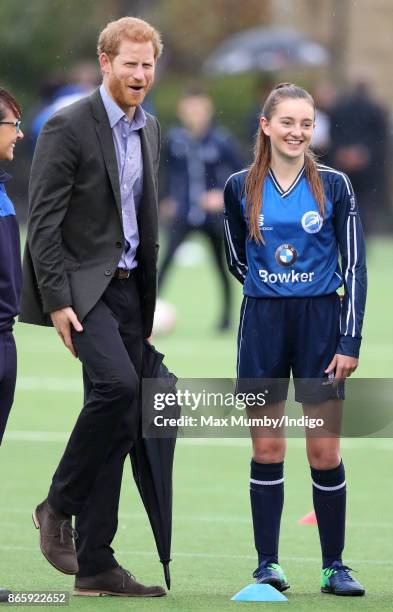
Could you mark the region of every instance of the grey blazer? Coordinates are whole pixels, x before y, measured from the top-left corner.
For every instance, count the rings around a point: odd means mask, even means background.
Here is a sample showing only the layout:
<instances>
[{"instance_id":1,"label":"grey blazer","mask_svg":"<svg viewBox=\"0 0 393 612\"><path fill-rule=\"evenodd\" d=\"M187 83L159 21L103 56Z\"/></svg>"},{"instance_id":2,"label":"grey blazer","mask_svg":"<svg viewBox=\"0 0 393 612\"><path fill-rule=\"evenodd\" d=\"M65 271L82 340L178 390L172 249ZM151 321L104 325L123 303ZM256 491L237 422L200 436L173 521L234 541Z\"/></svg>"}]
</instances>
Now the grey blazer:
<instances>
[{"instance_id":1,"label":"grey blazer","mask_svg":"<svg viewBox=\"0 0 393 612\"><path fill-rule=\"evenodd\" d=\"M29 208L27 237L23 265L23 285L20 321L40 325L51 325L50 312L71 305L81 322L99 300L109 283L118 265L124 245L119 182L116 157L110 125L98 88L93 94L57 112L46 124L39 137L32 164L29 189ZM142 201L139 208L138 221L140 241L136 256L138 263L137 273L141 298L144 336L148 337L151 332L156 300L157 255L158 249L157 182L160 145L159 123L147 112L147 123L140 133L144 169Z\"/></svg>"}]
</instances>

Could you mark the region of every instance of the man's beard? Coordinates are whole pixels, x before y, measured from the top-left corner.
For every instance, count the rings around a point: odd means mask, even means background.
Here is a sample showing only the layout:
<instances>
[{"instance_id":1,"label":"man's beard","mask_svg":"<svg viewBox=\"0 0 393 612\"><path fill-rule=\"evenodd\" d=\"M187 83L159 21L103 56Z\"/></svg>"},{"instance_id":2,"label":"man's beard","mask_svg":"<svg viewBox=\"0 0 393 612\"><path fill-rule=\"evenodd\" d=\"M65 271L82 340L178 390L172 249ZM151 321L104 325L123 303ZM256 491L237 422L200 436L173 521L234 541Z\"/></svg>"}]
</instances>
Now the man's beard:
<instances>
[{"instance_id":1,"label":"man's beard","mask_svg":"<svg viewBox=\"0 0 393 612\"><path fill-rule=\"evenodd\" d=\"M151 87L151 83L144 87L144 95L137 102L133 102L132 99L133 93L129 90L127 90L127 85L122 85L122 81L117 77L113 76L109 82L109 90L113 98L120 107L125 108L129 108L134 107L142 103ZM123 89L126 88L126 91Z\"/></svg>"}]
</instances>

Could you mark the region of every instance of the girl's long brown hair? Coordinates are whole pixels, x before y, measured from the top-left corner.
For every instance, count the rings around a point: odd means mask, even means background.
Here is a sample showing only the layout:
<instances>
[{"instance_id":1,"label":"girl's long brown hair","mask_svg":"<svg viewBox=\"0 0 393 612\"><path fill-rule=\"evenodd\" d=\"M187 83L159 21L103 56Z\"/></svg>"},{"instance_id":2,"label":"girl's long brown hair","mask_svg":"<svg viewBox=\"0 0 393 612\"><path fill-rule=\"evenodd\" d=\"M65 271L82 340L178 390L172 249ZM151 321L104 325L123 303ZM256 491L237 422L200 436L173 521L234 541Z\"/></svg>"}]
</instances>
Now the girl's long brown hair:
<instances>
[{"instance_id":1,"label":"girl's long brown hair","mask_svg":"<svg viewBox=\"0 0 393 612\"><path fill-rule=\"evenodd\" d=\"M254 158L246 178L245 185L246 211L249 222L249 237L260 243L264 243L260 227L260 216L262 208L262 197L264 181L269 171L271 160L271 147L270 138L265 135L259 124L254 151ZM277 105L284 99L305 99L315 108L315 104L311 95L302 88L290 83L283 83L276 86L269 95L264 104L261 115L269 121L272 116ZM305 153L305 175L308 181L313 195L317 203L320 215L324 218L325 204L325 198L321 179L317 168L315 154L308 148Z\"/></svg>"}]
</instances>

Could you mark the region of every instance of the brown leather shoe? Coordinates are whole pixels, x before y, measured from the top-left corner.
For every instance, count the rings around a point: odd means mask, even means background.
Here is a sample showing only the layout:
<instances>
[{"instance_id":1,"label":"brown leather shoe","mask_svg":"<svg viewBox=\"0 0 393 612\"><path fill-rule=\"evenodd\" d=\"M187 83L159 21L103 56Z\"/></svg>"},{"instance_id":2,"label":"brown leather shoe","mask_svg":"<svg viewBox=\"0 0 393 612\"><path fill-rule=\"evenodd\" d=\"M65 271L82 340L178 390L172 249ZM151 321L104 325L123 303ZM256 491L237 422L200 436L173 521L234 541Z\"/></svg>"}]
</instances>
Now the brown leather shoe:
<instances>
[{"instance_id":1,"label":"brown leather shoe","mask_svg":"<svg viewBox=\"0 0 393 612\"><path fill-rule=\"evenodd\" d=\"M74 595L81 596L103 596L108 595L126 597L160 597L166 595L166 591L160 586L146 586L137 582L132 574L120 566L91 577L76 577L74 591Z\"/></svg>"},{"instance_id":2,"label":"brown leather shoe","mask_svg":"<svg viewBox=\"0 0 393 612\"><path fill-rule=\"evenodd\" d=\"M70 517L52 508L46 499L34 510L32 517L36 528L40 530L40 547L43 554L50 564L58 570L66 574L74 575L79 571L74 542L74 530L72 526Z\"/></svg>"},{"instance_id":3,"label":"brown leather shoe","mask_svg":"<svg viewBox=\"0 0 393 612\"><path fill-rule=\"evenodd\" d=\"M5 603L3 602L8 602L8 598L10 594L11 596L11 591L8 590L3 588L0 588L0 602Z\"/></svg>"}]
</instances>

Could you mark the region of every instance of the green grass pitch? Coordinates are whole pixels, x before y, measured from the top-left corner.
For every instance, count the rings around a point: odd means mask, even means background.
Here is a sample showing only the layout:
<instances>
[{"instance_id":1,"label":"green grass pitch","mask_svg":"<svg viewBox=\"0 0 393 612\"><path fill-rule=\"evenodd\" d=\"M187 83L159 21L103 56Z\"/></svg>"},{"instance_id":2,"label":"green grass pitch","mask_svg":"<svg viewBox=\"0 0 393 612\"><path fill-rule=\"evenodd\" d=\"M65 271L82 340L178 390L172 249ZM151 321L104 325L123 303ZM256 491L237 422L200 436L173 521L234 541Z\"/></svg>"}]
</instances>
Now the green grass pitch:
<instances>
[{"instance_id":1,"label":"green grass pitch","mask_svg":"<svg viewBox=\"0 0 393 612\"><path fill-rule=\"evenodd\" d=\"M258 604L230 602L231 596L251 581L255 558L250 515L248 486L250 451L249 440L211 440L179 440L175 456L172 564L172 589L166 598L155 600L119 600L115 598L71 598L70 607L76 610L113 610L214 611L255 609ZM0 450L0 584L18 590L72 590L73 579L57 572L43 559L38 546L38 535L31 521L31 510L46 494L51 476L64 448L66 439L80 408L82 391L79 363L68 354L53 331L17 324L16 331L19 354L19 375L16 399L9 423L8 434ZM268 610L278 610L286 606L297 612L305 610L392 610L391 572L393 568L391 493L393 444L391 440L343 440L343 451L348 483L348 523L345 561L359 572L355 575L367 588L366 598L340 598L319 594L320 554L316 526L298 526L297 520L312 509L310 477L302 440L291 439L289 445L285 473L285 506L281 535L280 559L291 585L287 604L268 604ZM156 346L165 353L168 366L181 377L233 377L235 369L236 331L219 335L213 330L220 306L214 271L210 271L210 259L194 267L173 269L163 296L177 306L179 323L172 336L157 340ZM388 240L375 240L368 245L369 265L369 295L360 366L357 375L364 377L390 377L393 367L393 331L391 312L393 289L391 267L393 244ZM163 584L163 576L151 532L132 478L130 468L125 465L118 534L115 543L118 561L146 583ZM237 325L241 288L234 282L237 297L235 309Z\"/></svg>"}]
</instances>

